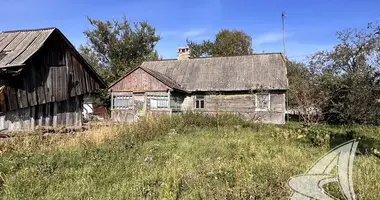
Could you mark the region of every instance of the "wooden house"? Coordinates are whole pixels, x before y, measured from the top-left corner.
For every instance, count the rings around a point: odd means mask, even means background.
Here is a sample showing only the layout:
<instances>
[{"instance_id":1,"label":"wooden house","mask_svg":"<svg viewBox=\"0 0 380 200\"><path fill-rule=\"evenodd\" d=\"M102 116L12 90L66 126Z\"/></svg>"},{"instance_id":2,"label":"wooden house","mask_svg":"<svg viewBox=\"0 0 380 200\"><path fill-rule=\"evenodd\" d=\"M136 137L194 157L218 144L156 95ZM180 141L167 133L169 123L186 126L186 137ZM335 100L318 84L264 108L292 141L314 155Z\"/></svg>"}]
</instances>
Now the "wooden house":
<instances>
[{"instance_id":1,"label":"wooden house","mask_svg":"<svg viewBox=\"0 0 380 200\"><path fill-rule=\"evenodd\" d=\"M239 115L247 119L252 120L281 124L285 123L285 96L288 86L287 74L284 56L280 53L266 53L243 56L199 58L193 59L188 58L188 47L178 50L179 55L177 60L148 61L130 71L126 75L110 86L112 107L111 108L111 118L118 122L132 121L146 115L156 115L164 113L170 114L189 110L211 114L228 112Z\"/></svg>"},{"instance_id":2,"label":"wooden house","mask_svg":"<svg viewBox=\"0 0 380 200\"><path fill-rule=\"evenodd\" d=\"M47 29L24 30L0 32L0 130L28 130L33 129L37 126L71 126L80 127L82 123L83 98L98 88L106 88L106 84L94 70L83 58L63 34L57 28L45 28Z\"/></svg>"}]
</instances>

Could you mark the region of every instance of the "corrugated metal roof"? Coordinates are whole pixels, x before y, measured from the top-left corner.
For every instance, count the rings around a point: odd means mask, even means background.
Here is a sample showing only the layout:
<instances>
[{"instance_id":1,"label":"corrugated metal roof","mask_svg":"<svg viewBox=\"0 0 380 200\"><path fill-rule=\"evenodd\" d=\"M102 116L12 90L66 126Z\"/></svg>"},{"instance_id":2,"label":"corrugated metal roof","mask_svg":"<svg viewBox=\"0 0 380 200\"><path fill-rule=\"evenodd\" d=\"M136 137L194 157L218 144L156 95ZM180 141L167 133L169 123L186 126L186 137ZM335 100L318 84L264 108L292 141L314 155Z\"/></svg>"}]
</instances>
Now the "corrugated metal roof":
<instances>
[{"instance_id":1,"label":"corrugated metal roof","mask_svg":"<svg viewBox=\"0 0 380 200\"><path fill-rule=\"evenodd\" d=\"M288 83L286 67L284 58L281 53L263 53L244 56L222 57L201 58L186 60L174 60L154 61L144 62L141 66L158 72L168 77L180 85L180 86L188 91L236 91L265 89L266 90L284 90L288 88Z\"/></svg>"},{"instance_id":2,"label":"corrugated metal roof","mask_svg":"<svg viewBox=\"0 0 380 200\"><path fill-rule=\"evenodd\" d=\"M0 67L4 67L22 65L36 52L42 47L44 43L53 32L56 28L48 28L44 29L22 30L14 31L10 31L0 32L0 53L3 55L0 61Z\"/></svg>"}]
</instances>

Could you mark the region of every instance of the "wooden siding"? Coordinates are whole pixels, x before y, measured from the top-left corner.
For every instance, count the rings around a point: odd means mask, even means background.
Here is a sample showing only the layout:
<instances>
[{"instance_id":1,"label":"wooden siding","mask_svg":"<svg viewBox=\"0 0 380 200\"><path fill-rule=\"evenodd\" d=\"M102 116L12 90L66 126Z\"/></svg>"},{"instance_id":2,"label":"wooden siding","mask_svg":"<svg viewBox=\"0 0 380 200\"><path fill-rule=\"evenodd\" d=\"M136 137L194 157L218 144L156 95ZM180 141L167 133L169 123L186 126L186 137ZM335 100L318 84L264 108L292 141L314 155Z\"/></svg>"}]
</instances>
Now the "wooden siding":
<instances>
[{"instance_id":1,"label":"wooden siding","mask_svg":"<svg viewBox=\"0 0 380 200\"><path fill-rule=\"evenodd\" d=\"M114 85L112 87L112 91L164 91L170 89L170 87L169 87L149 74L143 70L139 68L124 78Z\"/></svg>"},{"instance_id":2,"label":"wooden siding","mask_svg":"<svg viewBox=\"0 0 380 200\"><path fill-rule=\"evenodd\" d=\"M4 91L2 95L4 99L4 103L0 107L0 112L5 112L53 102L58 102L67 100L72 97L89 93L101 87L100 86L99 82L95 80L93 74L89 69L85 68L83 63L78 62L76 57L62 41L58 36L52 37L48 39L47 44L38 52L34 56L27 64L19 75L10 77L2 77L6 82Z\"/></svg>"},{"instance_id":3,"label":"wooden siding","mask_svg":"<svg viewBox=\"0 0 380 200\"><path fill-rule=\"evenodd\" d=\"M15 110L0 114L0 130L5 129L9 131L26 130L32 130L38 126L49 126L58 127L62 126L71 127L80 127L82 124L82 112L83 96L77 96L69 99L65 101L55 102L48 103Z\"/></svg>"},{"instance_id":4,"label":"wooden siding","mask_svg":"<svg viewBox=\"0 0 380 200\"><path fill-rule=\"evenodd\" d=\"M156 117L160 115L166 114L169 115L172 113L172 109L168 108L150 108L149 105L147 96L166 95L167 95L168 100L167 98L169 104L170 102L170 93L164 92L150 92L140 93L120 92L112 92L111 96L129 94L127 95L132 95L133 103L133 108L131 109L111 109L111 119L112 121L121 123L126 122L134 122L145 116ZM139 113L138 108L138 103L143 103L143 114Z\"/></svg>"},{"instance_id":5,"label":"wooden siding","mask_svg":"<svg viewBox=\"0 0 380 200\"><path fill-rule=\"evenodd\" d=\"M238 115L246 119L250 120L254 120L278 124L285 124L285 91L271 91L270 96L270 109L267 111L257 111L255 105L255 98L254 94L209 94L205 95L205 109L196 109L194 103L195 95L186 97L182 106L182 110L192 110L198 112L202 112L208 114L225 113L229 113Z\"/></svg>"}]
</instances>

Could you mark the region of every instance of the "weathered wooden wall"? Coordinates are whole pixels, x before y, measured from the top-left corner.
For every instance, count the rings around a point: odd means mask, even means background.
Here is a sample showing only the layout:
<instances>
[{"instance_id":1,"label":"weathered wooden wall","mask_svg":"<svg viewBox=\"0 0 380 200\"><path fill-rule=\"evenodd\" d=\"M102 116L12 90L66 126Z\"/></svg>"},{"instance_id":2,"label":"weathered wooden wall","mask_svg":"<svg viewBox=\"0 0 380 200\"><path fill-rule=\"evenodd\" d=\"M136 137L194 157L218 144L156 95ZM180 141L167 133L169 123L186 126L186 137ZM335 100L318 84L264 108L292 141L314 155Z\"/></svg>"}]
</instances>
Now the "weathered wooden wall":
<instances>
[{"instance_id":1,"label":"weathered wooden wall","mask_svg":"<svg viewBox=\"0 0 380 200\"><path fill-rule=\"evenodd\" d=\"M140 68L137 69L114 85L112 87L112 91L132 91L136 92L141 91L165 91L169 89L171 89L170 88Z\"/></svg>"},{"instance_id":2,"label":"weathered wooden wall","mask_svg":"<svg viewBox=\"0 0 380 200\"><path fill-rule=\"evenodd\" d=\"M80 127L82 124L82 114L83 96L76 96L64 101L54 102L38 105L6 112L0 114L0 130L16 131L19 130L32 130L38 126L47 126L58 127L62 126L69 127Z\"/></svg>"},{"instance_id":3,"label":"weathered wooden wall","mask_svg":"<svg viewBox=\"0 0 380 200\"><path fill-rule=\"evenodd\" d=\"M205 109L195 109L195 95L186 97L182 106L182 110L192 110L198 112L202 112L210 114L223 113L230 113L238 115L250 120L258 120L260 121L278 124L285 124L285 91L271 91L270 98L270 109L267 111L257 111L255 105L255 98L254 94L232 94L234 93L226 94L205 94Z\"/></svg>"},{"instance_id":4,"label":"weathered wooden wall","mask_svg":"<svg viewBox=\"0 0 380 200\"><path fill-rule=\"evenodd\" d=\"M111 117L112 121L117 122L123 123L124 122L134 122L145 116L152 117L156 117L160 115L166 115L164 114L170 115L173 109L169 108L150 108L150 107L147 101L148 101L147 96L151 95L170 95L170 93L164 92L145 92L143 93L132 93L132 97L134 102L134 104L133 108L129 109L111 109ZM137 104L137 100L139 103L143 103L143 113L139 113L139 109ZM112 94L121 94L124 92L112 92ZM168 103L170 103L170 97L168 96Z\"/></svg>"}]
</instances>

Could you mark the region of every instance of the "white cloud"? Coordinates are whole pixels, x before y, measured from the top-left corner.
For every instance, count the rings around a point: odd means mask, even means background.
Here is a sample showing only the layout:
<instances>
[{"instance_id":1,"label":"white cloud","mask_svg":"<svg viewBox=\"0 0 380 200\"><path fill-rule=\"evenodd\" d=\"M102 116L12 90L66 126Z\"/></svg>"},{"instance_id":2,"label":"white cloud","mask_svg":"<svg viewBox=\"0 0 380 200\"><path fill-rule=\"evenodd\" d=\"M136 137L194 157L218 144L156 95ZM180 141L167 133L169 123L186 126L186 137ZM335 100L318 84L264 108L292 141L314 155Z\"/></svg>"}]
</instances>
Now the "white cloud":
<instances>
[{"instance_id":1,"label":"white cloud","mask_svg":"<svg viewBox=\"0 0 380 200\"><path fill-rule=\"evenodd\" d=\"M259 45L271 43L275 43L281 41L283 37L282 33L268 33L261 35L256 38L253 38L253 44L255 45Z\"/></svg>"},{"instance_id":2,"label":"white cloud","mask_svg":"<svg viewBox=\"0 0 380 200\"><path fill-rule=\"evenodd\" d=\"M174 30L163 31L160 35L165 38L168 37L175 37L183 39L184 38L192 38L201 36L206 33L206 29L202 28L194 28L186 31Z\"/></svg>"},{"instance_id":3,"label":"white cloud","mask_svg":"<svg viewBox=\"0 0 380 200\"><path fill-rule=\"evenodd\" d=\"M184 37L196 37L201 35L205 33L206 31L205 29L201 29L197 28L199 29L192 29L185 32L183 34Z\"/></svg>"}]
</instances>

